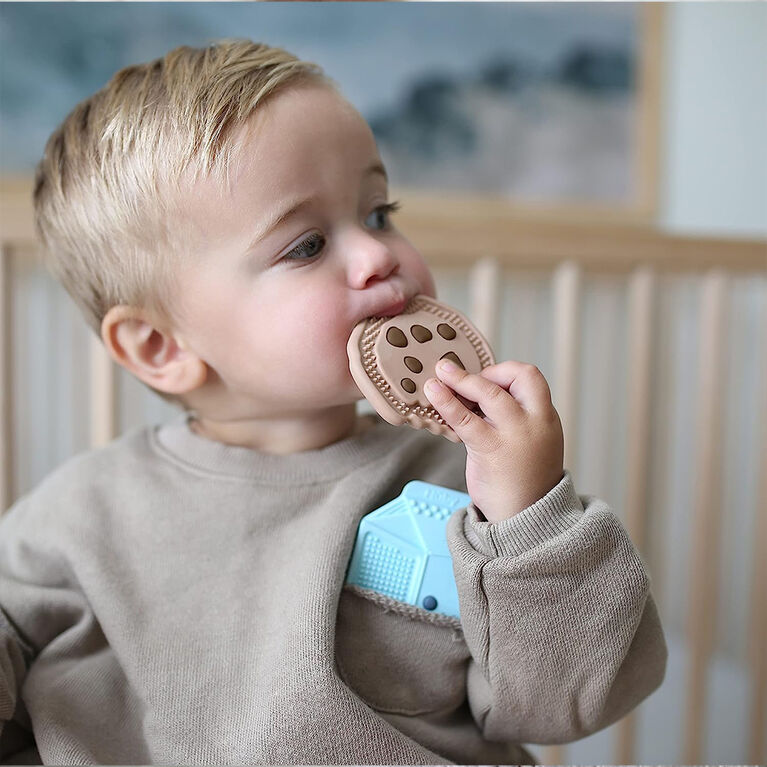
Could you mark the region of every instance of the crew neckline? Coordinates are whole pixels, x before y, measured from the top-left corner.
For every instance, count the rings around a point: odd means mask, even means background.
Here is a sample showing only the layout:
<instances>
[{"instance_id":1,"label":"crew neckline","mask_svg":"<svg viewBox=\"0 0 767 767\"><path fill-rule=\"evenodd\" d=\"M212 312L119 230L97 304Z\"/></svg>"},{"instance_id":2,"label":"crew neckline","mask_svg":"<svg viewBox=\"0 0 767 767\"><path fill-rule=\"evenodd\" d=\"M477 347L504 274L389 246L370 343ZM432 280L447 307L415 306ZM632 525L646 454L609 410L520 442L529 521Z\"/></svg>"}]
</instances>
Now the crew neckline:
<instances>
[{"instance_id":1,"label":"crew neckline","mask_svg":"<svg viewBox=\"0 0 767 767\"><path fill-rule=\"evenodd\" d=\"M190 470L220 477L237 478L273 485L317 484L326 481L333 481L389 453L397 441L418 439L420 433L411 429L401 429L386 422L376 414L364 414L359 416L365 427L362 431L324 447L286 455L273 455L250 448L225 444L197 434L190 428L191 415L183 412L176 419L152 429L149 434L153 449L163 457Z\"/></svg>"}]
</instances>

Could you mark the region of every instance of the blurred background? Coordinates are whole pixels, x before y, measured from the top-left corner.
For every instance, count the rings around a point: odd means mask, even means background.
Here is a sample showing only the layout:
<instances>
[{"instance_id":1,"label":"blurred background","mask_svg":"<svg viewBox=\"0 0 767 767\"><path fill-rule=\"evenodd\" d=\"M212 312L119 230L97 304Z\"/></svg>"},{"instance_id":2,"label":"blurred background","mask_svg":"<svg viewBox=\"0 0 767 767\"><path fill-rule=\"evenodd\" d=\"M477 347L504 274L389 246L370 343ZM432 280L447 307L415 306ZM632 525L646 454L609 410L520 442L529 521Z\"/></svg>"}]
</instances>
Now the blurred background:
<instances>
[{"instance_id":1,"label":"blurred background","mask_svg":"<svg viewBox=\"0 0 767 767\"><path fill-rule=\"evenodd\" d=\"M59 3L0 3L0 182L3 301L2 396L4 507L72 455L128 429L177 417L178 411L99 358L91 335L66 294L39 267L31 228L30 179L48 136L76 103L102 86L121 67L160 56L176 45L201 46L219 37L247 37L280 46L321 65L371 123L402 209L396 221L435 269L440 298L471 314L491 339L498 358L524 359L539 366L550 382L567 431L567 463L581 492L603 496L624 520L650 570L670 649L666 682L629 721L565 747L532 750L557 763L740 763L766 761L765 603L767 420L767 5L757 2L611 3Z\"/></svg>"}]
</instances>

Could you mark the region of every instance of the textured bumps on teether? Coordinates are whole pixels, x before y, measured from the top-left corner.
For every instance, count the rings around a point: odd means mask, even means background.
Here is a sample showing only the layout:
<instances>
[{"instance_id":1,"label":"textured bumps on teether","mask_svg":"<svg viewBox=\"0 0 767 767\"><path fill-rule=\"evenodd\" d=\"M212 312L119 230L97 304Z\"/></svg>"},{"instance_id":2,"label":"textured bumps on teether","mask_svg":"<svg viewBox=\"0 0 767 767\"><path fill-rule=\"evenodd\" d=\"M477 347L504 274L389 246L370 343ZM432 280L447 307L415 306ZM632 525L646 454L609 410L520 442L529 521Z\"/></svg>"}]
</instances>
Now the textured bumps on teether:
<instances>
[{"instance_id":1,"label":"textured bumps on teether","mask_svg":"<svg viewBox=\"0 0 767 767\"><path fill-rule=\"evenodd\" d=\"M424 394L424 383L435 375L435 366L440 359L446 358L471 373L477 373L495 361L488 343L466 317L455 309L425 295L416 295L401 314L391 317L371 317L357 324L350 337L347 348L352 376L363 395L386 421L395 425L407 424L415 428L428 430L457 442L459 438L434 408Z\"/></svg>"},{"instance_id":2,"label":"textured bumps on teether","mask_svg":"<svg viewBox=\"0 0 767 767\"><path fill-rule=\"evenodd\" d=\"M472 503L469 495L441 486L416 480L406 483L400 495L361 519L346 579L347 583L378 592L399 601L460 619L460 607L446 531L447 524L454 511Z\"/></svg>"}]
</instances>

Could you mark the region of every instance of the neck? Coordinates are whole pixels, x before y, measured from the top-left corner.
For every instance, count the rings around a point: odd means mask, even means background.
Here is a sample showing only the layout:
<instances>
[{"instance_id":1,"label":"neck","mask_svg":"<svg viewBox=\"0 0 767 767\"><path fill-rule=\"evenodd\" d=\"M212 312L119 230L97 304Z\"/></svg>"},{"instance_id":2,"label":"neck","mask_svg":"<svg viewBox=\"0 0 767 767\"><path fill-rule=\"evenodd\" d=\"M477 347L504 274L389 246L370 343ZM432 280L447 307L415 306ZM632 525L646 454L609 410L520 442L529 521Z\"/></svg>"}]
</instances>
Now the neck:
<instances>
[{"instance_id":1,"label":"neck","mask_svg":"<svg viewBox=\"0 0 767 767\"><path fill-rule=\"evenodd\" d=\"M192 430L200 436L230 445L251 448L270 454L283 455L321 448L356 434L358 423L356 405L352 403L317 412L289 418L259 419L231 421L220 421L195 415L190 422Z\"/></svg>"}]
</instances>

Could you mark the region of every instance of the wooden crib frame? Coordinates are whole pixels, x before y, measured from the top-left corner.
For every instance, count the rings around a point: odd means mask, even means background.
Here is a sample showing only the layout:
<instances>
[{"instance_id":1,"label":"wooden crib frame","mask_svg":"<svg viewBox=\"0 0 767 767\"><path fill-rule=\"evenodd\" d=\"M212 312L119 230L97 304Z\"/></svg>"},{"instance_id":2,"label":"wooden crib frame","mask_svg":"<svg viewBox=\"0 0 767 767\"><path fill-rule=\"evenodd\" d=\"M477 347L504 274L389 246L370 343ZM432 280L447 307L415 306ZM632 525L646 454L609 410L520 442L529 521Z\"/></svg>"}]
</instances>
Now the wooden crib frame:
<instances>
[{"instance_id":1,"label":"wooden crib frame","mask_svg":"<svg viewBox=\"0 0 767 767\"><path fill-rule=\"evenodd\" d=\"M572 454L576 420L576 382L578 366L579 297L585 272L628 274L629 361L627 493L626 526L640 553L645 549L648 476L652 329L657 275L671 271L704 274L697 400L698 448L695 473L700 480L692 542L688 635L692 660L687 681L684 762L700 763L705 726L706 678L718 608L715 578L722 509L713 499L721 497L721 466L716 448L722 432L721 377L717 374L724 352L724 330L728 276L737 272L767 272L767 241L674 236L640 223L604 223L612 213L555 219L510 205L506 201L427 197L403 192L399 198L408 200L397 222L433 266L468 268L472 318L492 343L498 332L500 270L538 268L550 272L553 283L554 371L551 383L566 435L565 458ZM0 509L7 509L13 500L12 306L14 262L35 252L31 205L31 181L27 178L0 180ZM767 471L762 471L753 539L754 567L750 591L749 660L753 682L750 709L748 759L754 763L767 761L764 727L767 692ZM91 351L91 444L100 445L117 436L116 368L94 336ZM615 763L632 764L636 729L633 714L620 722L615 747ZM767 456L767 393L760 413L761 453ZM562 751L558 746L542 750L546 763L562 763Z\"/></svg>"}]
</instances>

